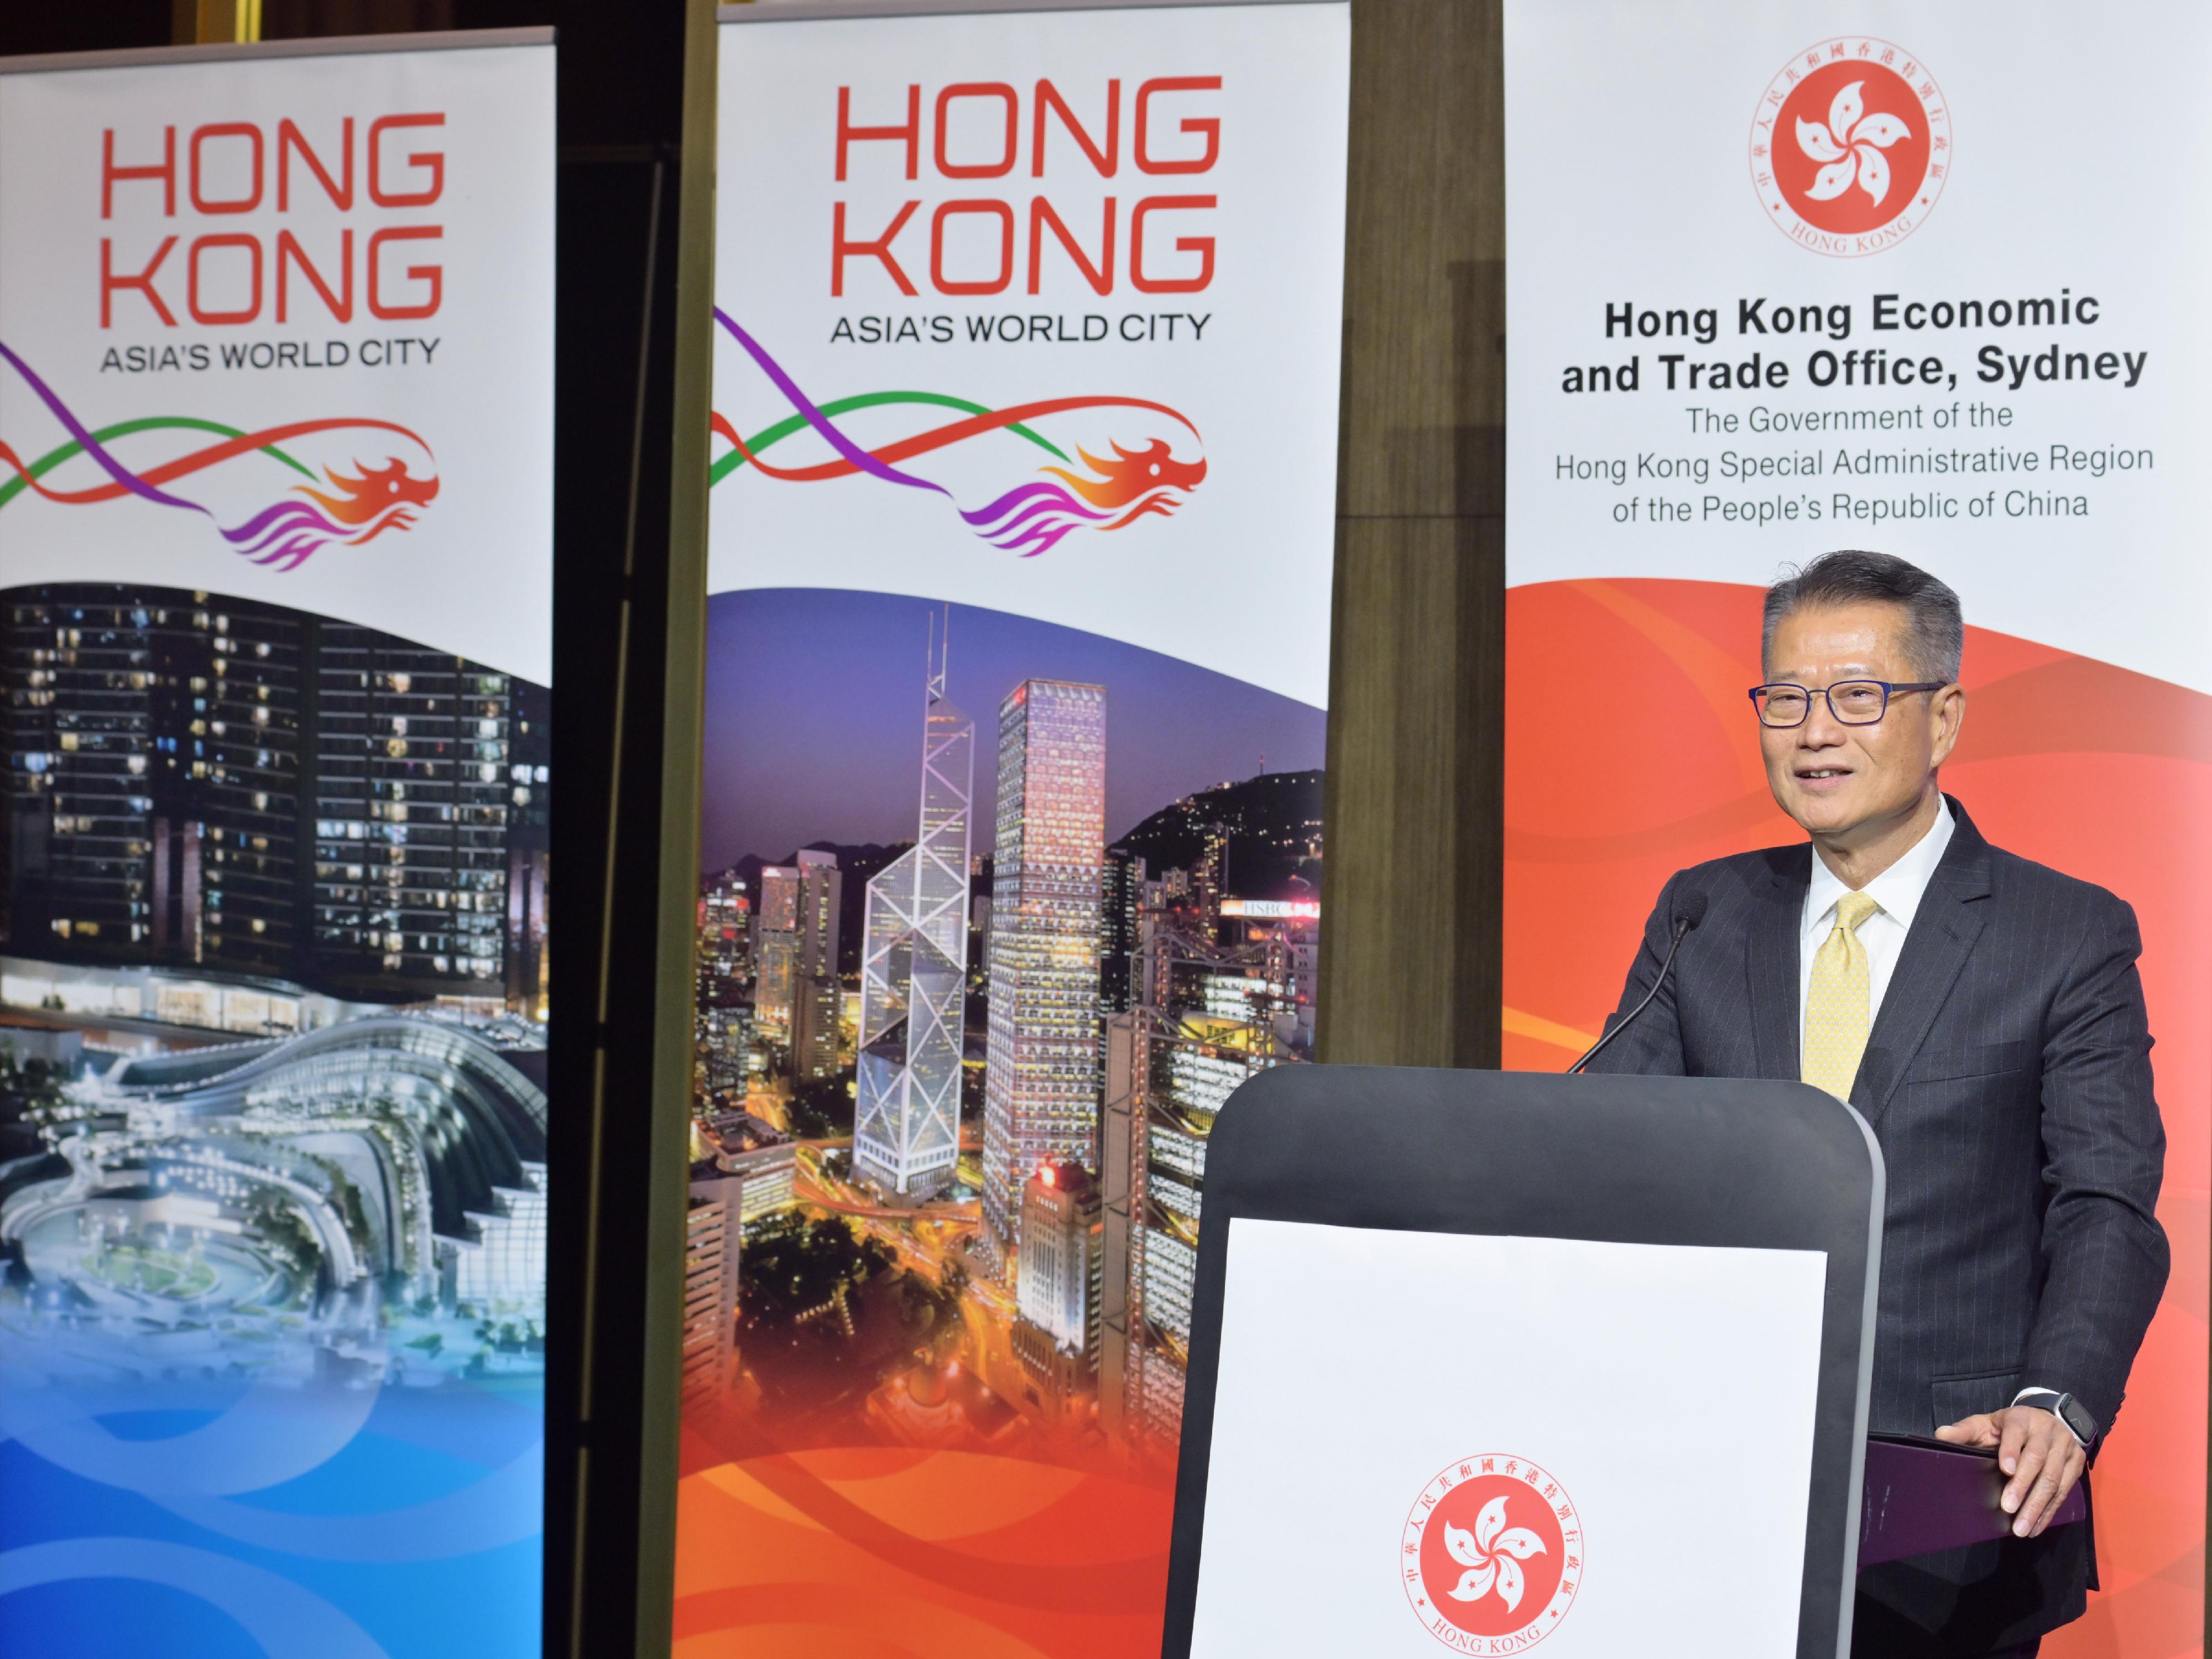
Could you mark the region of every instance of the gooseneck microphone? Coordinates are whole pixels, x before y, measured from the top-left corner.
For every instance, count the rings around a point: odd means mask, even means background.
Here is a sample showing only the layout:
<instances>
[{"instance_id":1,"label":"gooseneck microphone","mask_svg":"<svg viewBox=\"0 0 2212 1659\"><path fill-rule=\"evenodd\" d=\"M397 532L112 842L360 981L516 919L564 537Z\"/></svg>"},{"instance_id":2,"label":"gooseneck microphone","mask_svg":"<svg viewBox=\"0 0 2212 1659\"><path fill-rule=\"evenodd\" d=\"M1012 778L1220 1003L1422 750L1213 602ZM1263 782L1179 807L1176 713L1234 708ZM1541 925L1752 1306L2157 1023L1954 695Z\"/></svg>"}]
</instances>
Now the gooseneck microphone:
<instances>
[{"instance_id":1,"label":"gooseneck microphone","mask_svg":"<svg viewBox=\"0 0 2212 1659\"><path fill-rule=\"evenodd\" d=\"M1704 890L1691 890L1677 899L1672 938L1656 981L1640 1001L1567 1069L1567 1075L1577 1074L1645 1011L1664 984L1684 937L1702 921L1709 903L1708 895Z\"/></svg>"}]
</instances>

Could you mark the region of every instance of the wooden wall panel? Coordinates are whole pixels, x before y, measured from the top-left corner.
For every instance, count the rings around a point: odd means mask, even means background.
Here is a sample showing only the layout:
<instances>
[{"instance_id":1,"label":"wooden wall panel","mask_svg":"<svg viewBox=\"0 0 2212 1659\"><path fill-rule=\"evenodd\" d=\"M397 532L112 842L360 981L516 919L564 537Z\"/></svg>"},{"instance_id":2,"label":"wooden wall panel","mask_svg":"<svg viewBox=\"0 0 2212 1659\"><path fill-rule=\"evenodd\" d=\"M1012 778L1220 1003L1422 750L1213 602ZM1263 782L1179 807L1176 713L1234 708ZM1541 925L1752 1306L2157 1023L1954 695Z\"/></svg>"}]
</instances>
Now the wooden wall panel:
<instances>
[{"instance_id":1,"label":"wooden wall panel","mask_svg":"<svg viewBox=\"0 0 2212 1659\"><path fill-rule=\"evenodd\" d=\"M1321 1054L1328 1062L1496 1066L1498 1058L1502 825L1504 430L1504 395L1503 47L1498 0L1354 0L1341 453L1328 780L1328 846L1321 974Z\"/></svg>"}]
</instances>

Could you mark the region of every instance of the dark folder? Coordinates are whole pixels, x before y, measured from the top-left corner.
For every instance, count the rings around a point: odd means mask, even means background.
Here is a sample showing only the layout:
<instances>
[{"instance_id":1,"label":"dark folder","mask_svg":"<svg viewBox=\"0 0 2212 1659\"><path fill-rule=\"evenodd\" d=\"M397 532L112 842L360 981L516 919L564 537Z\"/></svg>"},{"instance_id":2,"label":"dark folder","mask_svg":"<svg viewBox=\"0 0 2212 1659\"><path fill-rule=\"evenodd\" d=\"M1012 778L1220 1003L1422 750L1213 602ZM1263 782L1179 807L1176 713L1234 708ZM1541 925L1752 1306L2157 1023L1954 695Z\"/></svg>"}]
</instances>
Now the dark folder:
<instances>
[{"instance_id":1,"label":"dark folder","mask_svg":"<svg viewBox=\"0 0 2212 1659\"><path fill-rule=\"evenodd\" d=\"M1995 1450L1960 1447L1920 1437L1876 1433L1869 1436L1865 1458L1858 1559L1859 1568L2000 1538L2008 1532L2012 1519L1999 1505L2007 1479L1998 1467ZM2051 1525L2080 1522L2087 1515L2086 1480L2067 1494Z\"/></svg>"}]
</instances>

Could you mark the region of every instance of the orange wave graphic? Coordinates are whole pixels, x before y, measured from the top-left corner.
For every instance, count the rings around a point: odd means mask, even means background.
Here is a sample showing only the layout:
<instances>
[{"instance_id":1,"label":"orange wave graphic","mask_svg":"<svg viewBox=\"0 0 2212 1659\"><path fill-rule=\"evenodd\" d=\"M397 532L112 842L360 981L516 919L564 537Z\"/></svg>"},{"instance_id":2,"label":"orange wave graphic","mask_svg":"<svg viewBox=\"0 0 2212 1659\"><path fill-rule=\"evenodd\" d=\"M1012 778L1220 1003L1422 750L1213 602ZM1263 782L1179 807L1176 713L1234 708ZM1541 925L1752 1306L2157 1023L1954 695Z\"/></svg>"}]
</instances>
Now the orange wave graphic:
<instances>
[{"instance_id":1,"label":"orange wave graphic","mask_svg":"<svg viewBox=\"0 0 2212 1659\"><path fill-rule=\"evenodd\" d=\"M675 1653L690 1659L725 1654L792 1659L819 1653L961 1656L963 1659L1129 1659L1159 1650L1171 1498L1164 1492L1024 1459L964 1452L917 1453L882 1447L848 1447L746 1458L701 1469L680 1483Z\"/></svg>"}]
</instances>

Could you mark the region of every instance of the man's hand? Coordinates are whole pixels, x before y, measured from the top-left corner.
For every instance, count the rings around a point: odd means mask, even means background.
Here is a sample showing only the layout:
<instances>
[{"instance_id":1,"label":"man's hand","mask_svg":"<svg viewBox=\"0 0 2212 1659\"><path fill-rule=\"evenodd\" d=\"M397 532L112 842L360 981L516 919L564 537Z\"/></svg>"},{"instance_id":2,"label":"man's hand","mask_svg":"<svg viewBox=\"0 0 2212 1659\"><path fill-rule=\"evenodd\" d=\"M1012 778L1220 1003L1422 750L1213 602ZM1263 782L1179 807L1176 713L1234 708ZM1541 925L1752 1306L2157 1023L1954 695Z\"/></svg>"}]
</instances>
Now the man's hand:
<instances>
[{"instance_id":1,"label":"man's hand","mask_svg":"<svg viewBox=\"0 0 2212 1659\"><path fill-rule=\"evenodd\" d=\"M1973 1416L1936 1429L1936 1438L1954 1443L1997 1449L1999 1467L2010 1479L2001 1498L2004 1511L2014 1516L2012 1532L2021 1539L2040 1534L2087 1466L2086 1452L2063 1421L2053 1413L2039 1407L2021 1406Z\"/></svg>"}]
</instances>

